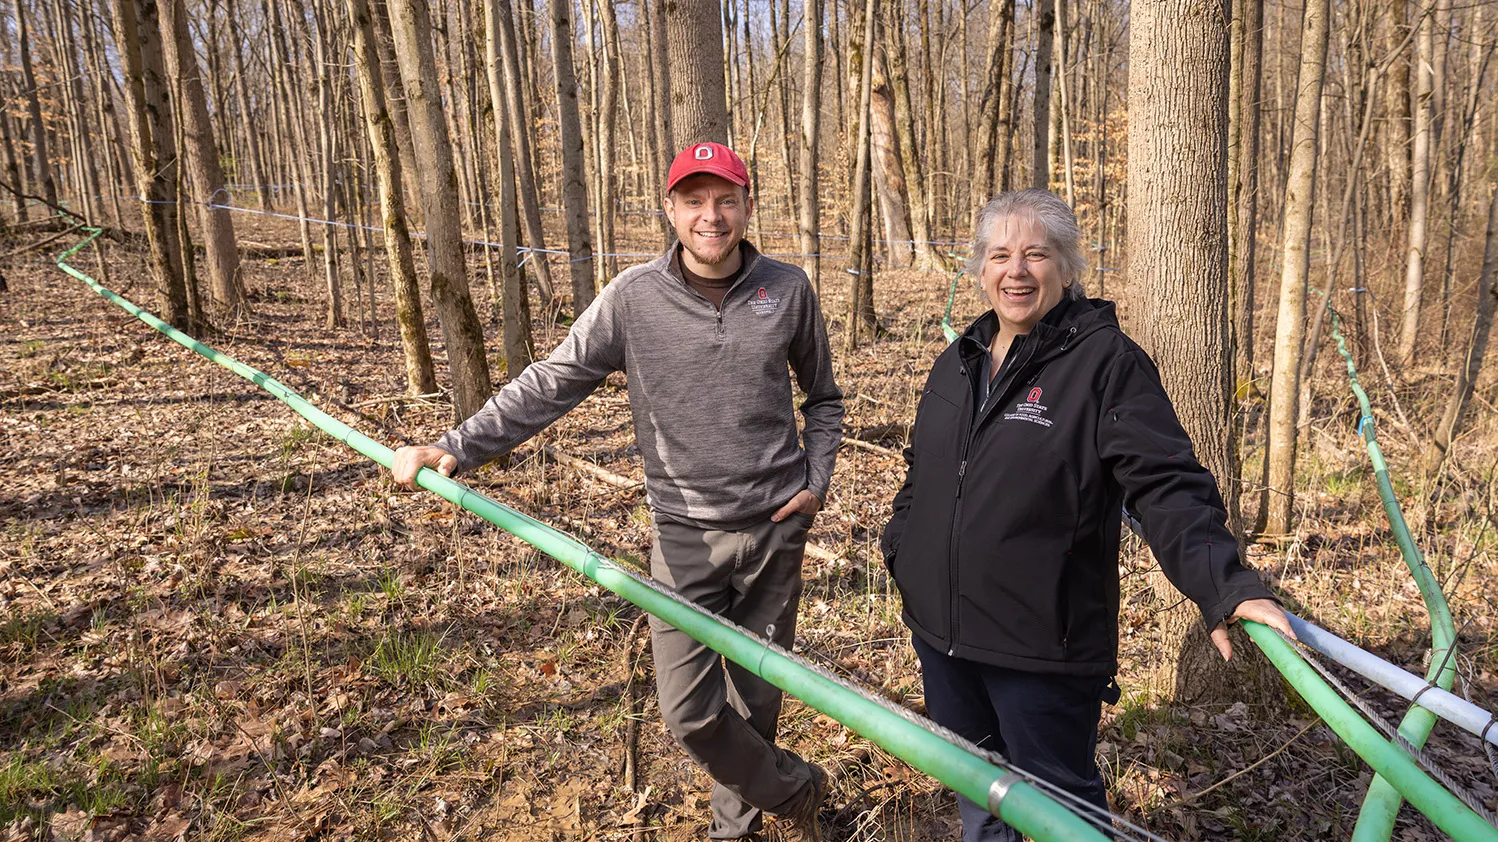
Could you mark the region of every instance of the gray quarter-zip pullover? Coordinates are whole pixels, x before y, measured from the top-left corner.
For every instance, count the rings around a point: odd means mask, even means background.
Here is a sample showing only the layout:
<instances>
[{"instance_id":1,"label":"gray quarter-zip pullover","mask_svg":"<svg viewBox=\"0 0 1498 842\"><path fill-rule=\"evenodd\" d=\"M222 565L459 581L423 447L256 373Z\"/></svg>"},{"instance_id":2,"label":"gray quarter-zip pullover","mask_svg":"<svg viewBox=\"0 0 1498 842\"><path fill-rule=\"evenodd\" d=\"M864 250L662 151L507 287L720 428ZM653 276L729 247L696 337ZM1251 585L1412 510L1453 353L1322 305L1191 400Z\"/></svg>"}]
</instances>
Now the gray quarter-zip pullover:
<instances>
[{"instance_id":1,"label":"gray quarter-zip pullover","mask_svg":"<svg viewBox=\"0 0 1498 842\"><path fill-rule=\"evenodd\" d=\"M636 440L643 458L648 502L659 515L731 528L765 517L804 488L825 500L841 435L842 393L834 381L829 344L818 301L802 269L765 257L744 243L745 269L718 308L686 284L675 263L676 244L663 256L619 274L580 317L550 357L532 365L492 397L480 411L435 444L456 457L459 471L469 470L514 449L581 402L613 371L626 371ZM801 404L804 449L798 440L790 372L806 395Z\"/></svg>"}]
</instances>

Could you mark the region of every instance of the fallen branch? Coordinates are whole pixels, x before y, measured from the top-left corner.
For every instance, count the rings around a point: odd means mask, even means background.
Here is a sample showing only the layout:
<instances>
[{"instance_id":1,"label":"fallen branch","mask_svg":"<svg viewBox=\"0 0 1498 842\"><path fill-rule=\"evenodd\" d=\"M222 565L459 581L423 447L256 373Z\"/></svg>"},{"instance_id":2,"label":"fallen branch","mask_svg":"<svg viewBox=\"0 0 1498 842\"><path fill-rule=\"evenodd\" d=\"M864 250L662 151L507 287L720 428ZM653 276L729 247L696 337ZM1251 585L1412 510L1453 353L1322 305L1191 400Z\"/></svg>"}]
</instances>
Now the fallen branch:
<instances>
[{"instance_id":1,"label":"fallen branch","mask_svg":"<svg viewBox=\"0 0 1498 842\"><path fill-rule=\"evenodd\" d=\"M585 473L607 484L624 489L635 489L643 486L643 482L633 480L615 473L579 458L565 454L548 444L540 448L546 457L558 463Z\"/></svg>"},{"instance_id":2,"label":"fallen branch","mask_svg":"<svg viewBox=\"0 0 1498 842\"><path fill-rule=\"evenodd\" d=\"M15 249L3 255L0 255L0 259L6 259L30 251L40 248L65 236L75 231L82 226L79 224L73 225L35 243Z\"/></svg>"},{"instance_id":3,"label":"fallen branch","mask_svg":"<svg viewBox=\"0 0 1498 842\"><path fill-rule=\"evenodd\" d=\"M863 440L845 435L841 440L840 444L894 458L900 458L901 454L899 451L879 445L873 444Z\"/></svg>"}]
</instances>

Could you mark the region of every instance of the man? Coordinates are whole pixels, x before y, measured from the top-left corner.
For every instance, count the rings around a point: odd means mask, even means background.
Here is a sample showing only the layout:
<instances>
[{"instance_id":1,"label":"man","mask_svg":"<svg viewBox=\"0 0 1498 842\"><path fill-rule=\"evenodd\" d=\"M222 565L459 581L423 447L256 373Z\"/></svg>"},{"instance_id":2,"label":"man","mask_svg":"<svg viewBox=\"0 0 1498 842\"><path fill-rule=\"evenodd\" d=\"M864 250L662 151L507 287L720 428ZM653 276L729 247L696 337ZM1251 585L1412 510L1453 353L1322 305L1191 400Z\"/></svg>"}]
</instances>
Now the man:
<instances>
[{"instance_id":1,"label":"man","mask_svg":"<svg viewBox=\"0 0 1498 842\"><path fill-rule=\"evenodd\" d=\"M394 456L394 480L411 488L420 466L447 474L476 467L516 447L581 402L613 371L626 371L636 440L643 457L648 501L653 513L652 576L712 612L791 648L802 585L801 570L807 530L826 497L841 433L842 395L833 378L828 340L818 301L802 269L761 256L744 238L754 206L747 167L724 145L700 142L679 153L669 170L664 209L678 239L662 257L623 272L606 287L548 359L529 367L466 422L428 447L401 447ZM710 839L758 838L764 812L776 815L787 839L820 840L817 812L827 794L824 771L774 744L782 692L687 636L651 617L659 705L669 729L683 749L714 778ZM806 397L800 406L805 425L798 444L788 363Z\"/></svg>"}]
</instances>

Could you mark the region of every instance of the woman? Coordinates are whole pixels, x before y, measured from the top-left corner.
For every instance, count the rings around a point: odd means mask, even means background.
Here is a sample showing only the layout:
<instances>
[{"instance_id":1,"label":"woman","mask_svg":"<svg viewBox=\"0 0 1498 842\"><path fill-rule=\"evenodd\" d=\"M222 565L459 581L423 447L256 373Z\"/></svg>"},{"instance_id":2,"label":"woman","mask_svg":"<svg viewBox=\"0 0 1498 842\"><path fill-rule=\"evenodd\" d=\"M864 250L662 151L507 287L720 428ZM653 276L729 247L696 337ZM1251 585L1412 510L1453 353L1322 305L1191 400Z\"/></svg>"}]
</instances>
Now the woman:
<instances>
[{"instance_id":1,"label":"woman","mask_svg":"<svg viewBox=\"0 0 1498 842\"><path fill-rule=\"evenodd\" d=\"M1106 811L1105 789L1094 758L1101 701L1117 702L1118 564L1122 505L1139 517L1156 557L1173 583L1200 607L1213 641L1225 659L1232 654L1224 623L1251 618L1291 634L1283 613L1255 573L1243 567L1214 478L1198 463L1149 357L1119 329L1112 302L1085 299L1078 279L1084 267L1076 218L1060 197L1034 189L999 195L979 212L967 269L992 307L935 361L918 406L906 477L883 535L883 554L904 599L904 611L923 670L928 713L940 723ZM964 841L1019 839L1018 834L979 805L959 795Z\"/></svg>"}]
</instances>

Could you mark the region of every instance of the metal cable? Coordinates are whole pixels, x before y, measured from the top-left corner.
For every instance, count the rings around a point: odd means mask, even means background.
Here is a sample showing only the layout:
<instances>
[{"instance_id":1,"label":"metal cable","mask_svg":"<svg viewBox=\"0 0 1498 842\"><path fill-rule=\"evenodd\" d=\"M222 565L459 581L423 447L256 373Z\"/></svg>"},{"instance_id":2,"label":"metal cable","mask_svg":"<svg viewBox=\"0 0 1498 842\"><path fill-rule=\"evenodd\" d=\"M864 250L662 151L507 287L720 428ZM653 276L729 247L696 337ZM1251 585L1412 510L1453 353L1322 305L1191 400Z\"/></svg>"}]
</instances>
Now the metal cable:
<instances>
[{"instance_id":1,"label":"metal cable","mask_svg":"<svg viewBox=\"0 0 1498 842\"><path fill-rule=\"evenodd\" d=\"M1275 633L1296 649L1303 659L1311 666L1371 723L1386 735L1392 743L1410 755L1422 768L1485 821L1498 828L1498 816L1458 783L1421 748L1411 743L1364 699L1350 688L1316 657L1312 650L1275 629Z\"/></svg>"}]
</instances>

